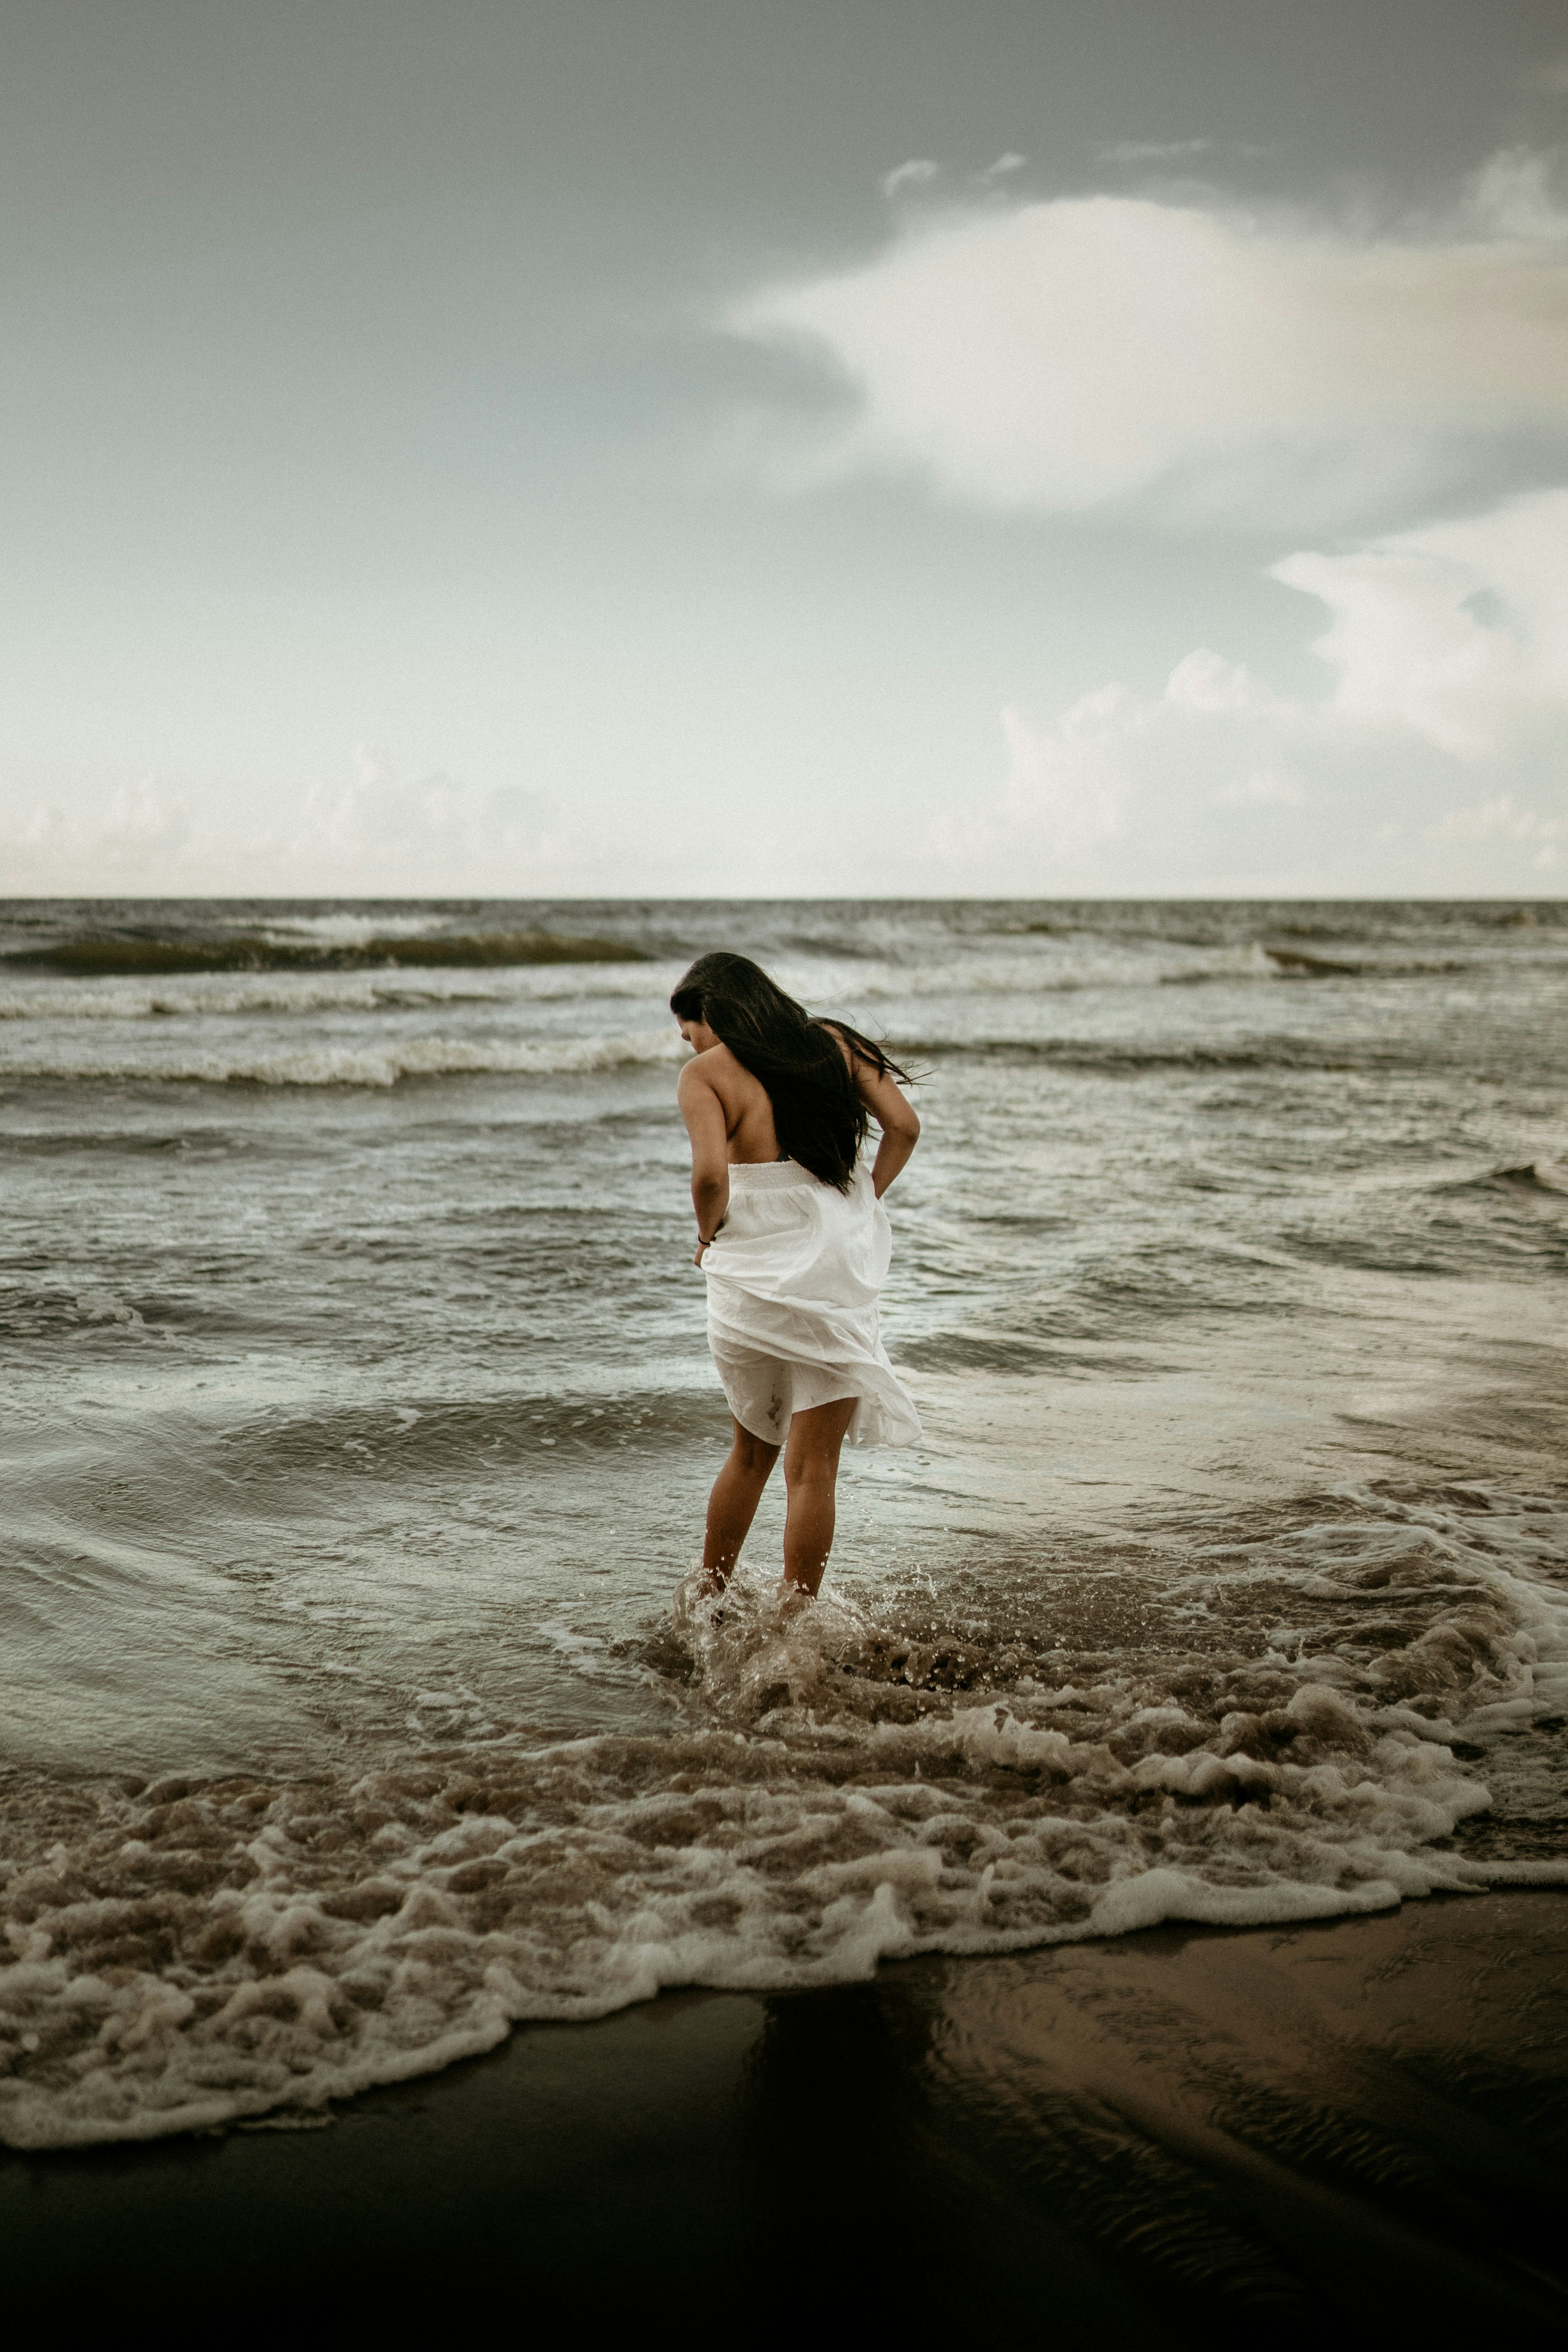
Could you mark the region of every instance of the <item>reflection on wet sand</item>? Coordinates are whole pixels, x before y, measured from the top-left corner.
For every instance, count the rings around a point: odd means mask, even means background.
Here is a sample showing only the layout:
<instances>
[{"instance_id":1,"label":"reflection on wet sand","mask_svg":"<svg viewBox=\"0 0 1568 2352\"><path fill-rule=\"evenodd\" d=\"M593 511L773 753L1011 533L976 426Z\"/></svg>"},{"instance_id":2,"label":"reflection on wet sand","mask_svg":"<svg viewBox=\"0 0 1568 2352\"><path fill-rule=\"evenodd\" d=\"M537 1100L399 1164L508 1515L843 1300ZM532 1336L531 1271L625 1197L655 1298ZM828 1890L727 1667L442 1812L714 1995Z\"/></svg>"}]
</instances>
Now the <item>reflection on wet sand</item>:
<instances>
[{"instance_id":1,"label":"reflection on wet sand","mask_svg":"<svg viewBox=\"0 0 1568 2352\"><path fill-rule=\"evenodd\" d=\"M768 2329L775 2314L822 2328L895 2329L916 2341L948 2326L1028 2327L1029 2339L1174 2347L1261 2324L1270 2344L1320 2343L1323 2332L1521 2327L1545 2342L1568 2318L1561 2227L1568 2109L1567 1897L1543 1892L1435 1899L1384 1916L1269 1931L1163 1927L1115 1941L980 1960L922 1959L884 1969L872 1983L792 1994L680 1993L594 2025L536 2027L442 2078L373 2092L329 2126L0 2160L0 2239L11 2310L31 2313L70 2274L75 2312L120 2318L258 2285L277 2304L329 2291L363 2321L454 2325L526 2289L531 2315L568 2325L638 2324L666 2297Z\"/></svg>"}]
</instances>

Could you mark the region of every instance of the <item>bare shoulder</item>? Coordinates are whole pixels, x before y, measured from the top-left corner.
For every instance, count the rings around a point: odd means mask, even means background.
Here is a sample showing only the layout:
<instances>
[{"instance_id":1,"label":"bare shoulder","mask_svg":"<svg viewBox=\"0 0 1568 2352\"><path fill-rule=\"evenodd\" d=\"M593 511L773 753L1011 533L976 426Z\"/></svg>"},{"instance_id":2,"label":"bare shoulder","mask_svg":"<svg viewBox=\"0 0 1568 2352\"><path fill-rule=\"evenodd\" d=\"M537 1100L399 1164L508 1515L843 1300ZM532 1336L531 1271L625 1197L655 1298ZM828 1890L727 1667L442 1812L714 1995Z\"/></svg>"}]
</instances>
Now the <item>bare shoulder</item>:
<instances>
[{"instance_id":1,"label":"bare shoulder","mask_svg":"<svg viewBox=\"0 0 1568 2352\"><path fill-rule=\"evenodd\" d=\"M852 1074L862 1068L870 1066L864 1056L858 1052L838 1024L824 1017L817 1024L837 1042Z\"/></svg>"},{"instance_id":2,"label":"bare shoulder","mask_svg":"<svg viewBox=\"0 0 1568 2352\"><path fill-rule=\"evenodd\" d=\"M891 1070L858 1048L836 1023L824 1021L821 1025L839 1044L858 1096L883 1130L918 1138L921 1121L898 1085Z\"/></svg>"},{"instance_id":3,"label":"bare shoulder","mask_svg":"<svg viewBox=\"0 0 1568 2352\"><path fill-rule=\"evenodd\" d=\"M682 1064L678 1079L678 1100L686 1101L704 1092L716 1092L717 1065L725 1050L720 1045L697 1055Z\"/></svg>"},{"instance_id":4,"label":"bare shoulder","mask_svg":"<svg viewBox=\"0 0 1568 2352\"><path fill-rule=\"evenodd\" d=\"M737 1095L758 1084L721 1041L683 1064L678 1083L678 1099L684 1101L709 1091L728 1107Z\"/></svg>"},{"instance_id":5,"label":"bare shoulder","mask_svg":"<svg viewBox=\"0 0 1568 2352\"><path fill-rule=\"evenodd\" d=\"M889 1076L874 1058L860 1048L837 1023L824 1018L819 1024L837 1044L852 1076L860 1087L880 1082L892 1083Z\"/></svg>"}]
</instances>

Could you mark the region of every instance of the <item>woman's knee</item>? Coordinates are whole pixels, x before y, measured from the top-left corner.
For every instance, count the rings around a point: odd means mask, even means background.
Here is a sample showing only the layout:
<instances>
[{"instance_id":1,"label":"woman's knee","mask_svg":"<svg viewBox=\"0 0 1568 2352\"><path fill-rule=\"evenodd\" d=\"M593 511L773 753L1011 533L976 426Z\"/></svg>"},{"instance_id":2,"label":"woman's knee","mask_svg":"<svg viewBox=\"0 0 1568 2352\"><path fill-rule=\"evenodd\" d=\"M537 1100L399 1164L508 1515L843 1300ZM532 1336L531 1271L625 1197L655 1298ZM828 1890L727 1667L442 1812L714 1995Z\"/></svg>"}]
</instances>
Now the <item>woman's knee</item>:
<instances>
[{"instance_id":1,"label":"woman's knee","mask_svg":"<svg viewBox=\"0 0 1568 2352\"><path fill-rule=\"evenodd\" d=\"M850 1397L796 1415L791 1423L785 1454L785 1478L790 1484L833 1483L837 1478L841 1450L856 1407L856 1400Z\"/></svg>"},{"instance_id":2,"label":"woman's knee","mask_svg":"<svg viewBox=\"0 0 1568 2352\"><path fill-rule=\"evenodd\" d=\"M786 1484L791 1489L813 1486L832 1486L836 1482L838 1469L839 1447L837 1444L794 1448L785 1455L784 1473Z\"/></svg>"},{"instance_id":3,"label":"woman's knee","mask_svg":"<svg viewBox=\"0 0 1568 2352\"><path fill-rule=\"evenodd\" d=\"M733 1450L733 1457L738 1466L748 1475L765 1478L777 1460L780 1449L736 1425Z\"/></svg>"}]
</instances>

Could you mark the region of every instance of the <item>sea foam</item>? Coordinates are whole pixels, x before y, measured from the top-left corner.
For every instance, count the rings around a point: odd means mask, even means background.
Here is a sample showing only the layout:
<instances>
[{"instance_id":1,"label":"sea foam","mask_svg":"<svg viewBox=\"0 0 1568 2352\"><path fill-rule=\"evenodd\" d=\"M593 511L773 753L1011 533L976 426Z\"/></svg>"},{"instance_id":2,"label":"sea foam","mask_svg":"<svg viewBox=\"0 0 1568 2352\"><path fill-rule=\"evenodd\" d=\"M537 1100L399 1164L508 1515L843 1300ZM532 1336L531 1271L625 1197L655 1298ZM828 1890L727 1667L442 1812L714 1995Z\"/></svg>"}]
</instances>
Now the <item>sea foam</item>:
<instances>
[{"instance_id":1,"label":"sea foam","mask_svg":"<svg viewBox=\"0 0 1568 2352\"><path fill-rule=\"evenodd\" d=\"M914 1625L837 1600L790 1613L760 1585L733 1584L721 1610L689 1591L648 1651L680 1701L667 1732L542 1741L521 1729L302 1781L247 1776L79 1791L72 1823L19 1859L3 1896L13 1961L0 1976L0 2132L18 2147L150 2137L279 2110L308 2111L493 2046L520 2020L590 2019L680 1984L766 1990L862 1979L884 1959L923 1952L992 1953L1129 1932L1173 1918L1242 1927L1368 1912L1434 1892L1568 1881L1557 1855L1488 1854L1455 1842L1491 1802L1478 1757L1568 1698L1568 1602L1531 1570L1537 1524L1503 1506L1489 1515L1484 1548L1460 1515L1373 1504L1363 1518L1299 1529L1229 1566L1294 1591L1318 1638L1278 1625L1261 1655L1087 1657L1081 1680L1022 1673L1005 1625ZM1378 1652L1363 1637L1394 1591L1405 1605L1405 1641Z\"/></svg>"}]
</instances>

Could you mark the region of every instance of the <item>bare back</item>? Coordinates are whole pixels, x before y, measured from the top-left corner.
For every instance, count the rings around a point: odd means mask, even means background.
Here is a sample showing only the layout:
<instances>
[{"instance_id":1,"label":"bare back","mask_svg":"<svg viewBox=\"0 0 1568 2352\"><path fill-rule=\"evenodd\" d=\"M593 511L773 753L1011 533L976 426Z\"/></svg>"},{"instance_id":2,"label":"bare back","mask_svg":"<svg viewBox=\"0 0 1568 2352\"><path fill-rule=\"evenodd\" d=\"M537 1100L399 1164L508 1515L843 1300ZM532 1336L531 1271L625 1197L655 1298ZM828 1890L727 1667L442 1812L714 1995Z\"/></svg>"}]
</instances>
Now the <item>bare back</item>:
<instances>
[{"instance_id":1,"label":"bare back","mask_svg":"<svg viewBox=\"0 0 1568 2352\"><path fill-rule=\"evenodd\" d=\"M677 1096L693 1143L693 1189L716 1179L727 1197L727 1179L719 1174L724 1166L777 1161L781 1155L771 1099L764 1087L720 1040L700 1051L682 1069ZM855 1051L833 1024L821 1024L840 1046L860 1099L883 1131L872 1176L879 1199L912 1153L921 1124L889 1073L879 1070Z\"/></svg>"},{"instance_id":2,"label":"bare back","mask_svg":"<svg viewBox=\"0 0 1568 2352\"><path fill-rule=\"evenodd\" d=\"M742 1066L728 1047L721 1042L696 1057L682 1073L683 1083L688 1077L709 1089L717 1099L724 1118L727 1161L732 1165L776 1161L781 1157L771 1099L761 1081Z\"/></svg>"}]
</instances>

